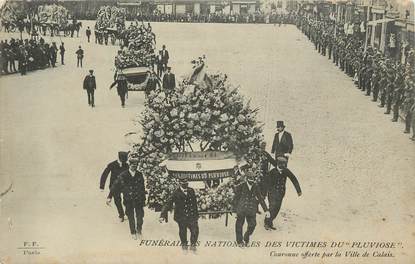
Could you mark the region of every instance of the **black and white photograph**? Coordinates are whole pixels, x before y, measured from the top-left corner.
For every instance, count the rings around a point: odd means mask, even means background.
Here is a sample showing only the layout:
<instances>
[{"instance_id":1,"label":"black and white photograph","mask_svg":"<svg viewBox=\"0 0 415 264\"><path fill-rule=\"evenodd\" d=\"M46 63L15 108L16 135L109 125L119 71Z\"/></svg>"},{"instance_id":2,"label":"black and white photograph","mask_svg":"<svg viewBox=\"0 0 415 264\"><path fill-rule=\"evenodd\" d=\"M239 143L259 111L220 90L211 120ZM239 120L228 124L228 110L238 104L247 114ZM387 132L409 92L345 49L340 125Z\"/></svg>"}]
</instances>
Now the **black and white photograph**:
<instances>
[{"instance_id":1,"label":"black and white photograph","mask_svg":"<svg viewBox=\"0 0 415 264\"><path fill-rule=\"evenodd\" d=\"M415 21L413 0L0 0L0 264L51 263L242 264L263 263L415 264Z\"/></svg>"}]
</instances>

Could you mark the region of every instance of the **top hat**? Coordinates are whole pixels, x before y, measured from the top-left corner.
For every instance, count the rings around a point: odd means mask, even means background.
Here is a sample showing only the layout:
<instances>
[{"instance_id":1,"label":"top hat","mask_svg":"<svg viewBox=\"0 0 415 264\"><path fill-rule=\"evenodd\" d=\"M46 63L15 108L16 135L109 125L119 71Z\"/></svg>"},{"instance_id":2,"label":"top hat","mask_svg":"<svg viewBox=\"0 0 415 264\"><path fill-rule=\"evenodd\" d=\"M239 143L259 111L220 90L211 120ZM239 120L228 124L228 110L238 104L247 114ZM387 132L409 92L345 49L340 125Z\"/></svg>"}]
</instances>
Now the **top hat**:
<instances>
[{"instance_id":1,"label":"top hat","mask_svg":"<svg viewBox=\"0 0 415 264\"><path fill-rule=\"evenodd\" d=\"M285 127L284 122L285 121L277 121L276 126L277 127Z\"/></svg>"},{"instance_id":2,"label":"top hat","mask_svg":"<svg viewBox=\"0 0 415 264\"><path fill-rule=\"evenodd\" d=\"M91 70L88 71L91 73L93 73L95 71L91 69Z\"/></svg>"}]
</instances>

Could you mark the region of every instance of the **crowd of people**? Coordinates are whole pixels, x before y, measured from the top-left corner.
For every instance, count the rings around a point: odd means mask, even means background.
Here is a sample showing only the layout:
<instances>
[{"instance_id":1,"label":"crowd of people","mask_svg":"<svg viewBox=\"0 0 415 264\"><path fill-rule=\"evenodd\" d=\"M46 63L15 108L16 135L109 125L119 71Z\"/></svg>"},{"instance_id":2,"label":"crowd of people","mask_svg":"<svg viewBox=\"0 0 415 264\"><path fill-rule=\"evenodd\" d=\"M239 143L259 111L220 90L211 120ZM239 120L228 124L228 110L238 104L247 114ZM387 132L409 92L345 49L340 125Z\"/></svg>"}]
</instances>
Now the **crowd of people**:
<instances>
[{"instance_id":1,"label":"crowd of people","mask_svg":"<svg viewBox=\"0 0 415 264\"><path fill-rule=\"evenodd\" d=\"M400 116L404 118L405 124L404 133L410 133L411 127L413 134L411 139L415 141L415 57L414 50L407 46L401 60L394 59L393 57L386 55L376 48L370 46L365 49L362 34L358 32L354 34L346 34L341 30L337 30L334 35L335 24L329 20L319 20L304 16L297 16L297 26L314 44L316 50L323 56L327 56L332 62L353 79L358 89L362 90L367 97L372 96L372 102L380 102L379 107L386 108L385 114L389 114L393 113L392 122L397 122Z\"/></svg>"},{"instance_id":2,"label":"crowd of people","mask_svg":"<svg viewBox=\"0 0 415 264\"><path fill-rule=\"evenodd\" d=\"M266 14L260 11L256 11L255 13L245 14L225 14L220 12L208 14L166 14L158 13L143 15L145 14L138 14L137 17L138 20L150 21L159 22L174 22L197 23L263 23L270 23L295 24L295 18L294 13L280 14Z\"/></svg>"},{"instance_id":3,"label":"crowd of people","mask_svg":"<svg viewBox=\"0 0 415 264\"><path fill-rule=\"evenodd\" d=\"M0 45L0 74L7 74L19 72L23 75L25 75L27 71L32 71L57 66L57 62L58 54L60 54L62 66L64 62L65 47L63 41L58 49L56 42L46 43L43 38L35 39L16 39L12 38L8 40L1 40ZM15 66L17 61L17 67Z\"/></svg>"}]
</instances>

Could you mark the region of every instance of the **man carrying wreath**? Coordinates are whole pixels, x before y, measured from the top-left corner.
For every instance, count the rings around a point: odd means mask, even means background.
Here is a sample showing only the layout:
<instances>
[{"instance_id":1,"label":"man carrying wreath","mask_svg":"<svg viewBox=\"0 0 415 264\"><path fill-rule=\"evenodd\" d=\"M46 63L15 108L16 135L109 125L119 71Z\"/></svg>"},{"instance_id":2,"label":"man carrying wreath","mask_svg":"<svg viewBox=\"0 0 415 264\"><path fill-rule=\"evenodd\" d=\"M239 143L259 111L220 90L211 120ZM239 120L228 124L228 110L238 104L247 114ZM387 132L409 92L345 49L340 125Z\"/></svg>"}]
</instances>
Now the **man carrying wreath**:
<instances>
[{"instance_id":1,"label":"man carrying wreath","mask_svg":"<svg viewBox=\"0 0 415 264\"><path fill-rule=\"evenodd\" d=\"M169 198L163 207L160 216L160 223L166 221L167 217L168 211L172 209L173 203L175 204L174 213L174 219L177 223L179 228L179 235L183 251L188 249L187 230L188 228L190 231L190 250L194 252L196 251L197 242L199 233L198 220L198 213L197 202L195 193L194 189L188 187L188 181L185 179L180 179L179 184L179 188L177 188Z\"/></svg>"},{"instance_id":2,"label":"man carrying wreath","mask_svg":"<svg viewBox=\"0 0 415 264\"><path fill-rule=\"evenodd\" d=\"M235 187L235 193L233 201L233 209L237 215L235 226L236 240L239 246L243 247L249 243L250 237L254 231L256 226L256 215L259 201L265 213L266 218L270 217L270 214L262 196L260 189L255 182L255 176L253 172L249 171L245 173L246 181L240 184ZM246 232L242 236L243 226L246 218L248 226Z\"/></svg>"},{"instance_id":3,"label":"man carrying wreath","mask_svg":"<svg viewBox=\"0 0 415 264\"><path fill-rule=\"evenodd\" d=\"M142 173L137 170L138 164L138 159L131 157L128 159L129 169L121 173L111 187L110 192L107 198L107 205L111 204L111 200L114 195L120 192L123 194L124 203L125 207L125 214L127 215L129 222L130 231L133 239L137 240L140 235L141 237L144 214L143 208L145 204L146 198L146 193L144 183L144 178Z\"/></svg>"}]
</instances>

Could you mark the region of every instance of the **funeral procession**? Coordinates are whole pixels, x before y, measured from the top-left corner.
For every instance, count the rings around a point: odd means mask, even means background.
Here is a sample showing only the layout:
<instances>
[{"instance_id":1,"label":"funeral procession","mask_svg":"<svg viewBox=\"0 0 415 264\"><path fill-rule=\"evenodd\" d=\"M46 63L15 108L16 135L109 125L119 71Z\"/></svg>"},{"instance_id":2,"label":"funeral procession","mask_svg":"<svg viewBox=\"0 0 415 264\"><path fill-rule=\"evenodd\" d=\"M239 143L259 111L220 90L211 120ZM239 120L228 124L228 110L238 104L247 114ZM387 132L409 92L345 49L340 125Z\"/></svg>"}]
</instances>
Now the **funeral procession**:
<instances>
[{"instance_id":1,"label":"funeral procession","mask_svg":"<svg viewBox=\"0 0 415 264\"><path fill-rule=\"evenodd\" d=\"M415 28L414 0L0 0L0 263L393 263L414 263L415 179Z\"/></svg>"}]
</instances>

